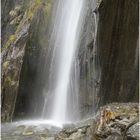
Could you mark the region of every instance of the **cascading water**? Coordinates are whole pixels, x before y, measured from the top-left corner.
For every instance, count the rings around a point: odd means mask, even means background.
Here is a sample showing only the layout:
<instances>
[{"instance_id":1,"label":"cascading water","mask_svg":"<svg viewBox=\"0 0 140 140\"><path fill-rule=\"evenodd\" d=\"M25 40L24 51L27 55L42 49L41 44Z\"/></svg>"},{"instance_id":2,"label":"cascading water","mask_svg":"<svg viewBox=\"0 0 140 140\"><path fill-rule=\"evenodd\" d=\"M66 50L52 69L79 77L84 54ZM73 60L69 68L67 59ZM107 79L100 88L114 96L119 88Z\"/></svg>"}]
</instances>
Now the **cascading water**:
<instances>
[{"instance_id":1,"label":"cascading water","mask_svg":"<svg viewBox=\"0 0 140 140\"><path fill-rule=\"evenodd\" d=\"M56 12L55 16L53 20L53 24L51 36L49 44L50 49L53 45L53 52L50 70L49 83L49 88L43 92L46 94L45 99L46 97L45 102L43 110L43 117L52 121L53 122L62 123L60 124L66 123L71 121L75 121L80 117L78 114L79 109L78 108L78 75L78 60L76 60L76 58L78 47L78 41L80 37L80 32L82 29L83 21L85 13L83 15L85 0L59 0L57 4ZM48 96L52 96L51 101L48 101Z\"/></svg>"},{"instance_id":2,"label":"cascading water","mask_svg":"<svg viewBox=\"0 0 140 140\"><path fill-rule=\"evenodd\" d=\"M97 34L98 17L97 13L94 11L96 6L96 0L52 0L50 13L49 20L43 27L44 31L40 33L41 47L39 63L35 87L33 90L34 95L37 95L33 101L38 101L34 105L34 102L30 104L34 110L32 110L34 116L31 118L35 118L34 122L29 122L32 123L47 124L60 127L67 123L71 123L85 119L94 113L95 109L95 105L97 101L96 95L98 88L93 86L100 80L99 67L99 60L97 56L96 36ZM87 97L92 98L92 110L89 111L89 108L86 108L86 101ZM81 65L81 51L86 57L82 56L83 60L84 68L84 73L82 73L83 65ZM92 44L93 50L89 49L88 45L93 37L94 39ZM89 90L87 85L89 85L92 84ZM83 79L84 84L80 84ZM88 73L90 78L87 78ZM92 56L92 62L91 59L91 54ZM89 22L89 17L91 18ZM37 98L40 96L42 98ZM88 64L88 69L87 66L87 62Z\"/></svg>"}]
</instances>

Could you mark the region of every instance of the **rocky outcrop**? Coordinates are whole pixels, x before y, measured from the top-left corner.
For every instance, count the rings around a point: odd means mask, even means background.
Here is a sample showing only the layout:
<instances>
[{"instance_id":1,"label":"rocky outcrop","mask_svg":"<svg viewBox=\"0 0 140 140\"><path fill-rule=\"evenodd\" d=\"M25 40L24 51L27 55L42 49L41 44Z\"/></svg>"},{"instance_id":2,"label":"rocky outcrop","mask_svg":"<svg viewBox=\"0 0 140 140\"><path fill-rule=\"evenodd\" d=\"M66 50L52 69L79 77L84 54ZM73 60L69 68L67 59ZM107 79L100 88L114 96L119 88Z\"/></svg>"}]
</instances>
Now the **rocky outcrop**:
<instances>
[{"instance_id":1,"label":"rocky outcrop","mask_svg":"<svg viewBox=\"0 0 140 140\"><path fill-rule=\"evenodd\" d=\"M138 120L139 116L138 110L139 112L138 104L136 103L112 103L114 104L109 104L100 108L97 113L95 117L92 117L86 120L82 120L81 122L70 124L65 125L63 129L52 127L51 126L49 130L49 125L41 124L35 122L27 122L27 125L25 121L21 122L5 124L2 125L2 138L9 140L13 140L17 139L20 140L25 139L23 140L29 139L34 140L115 140L127 140L131 139L134 140L139 140L139 129L138 124L139 124Z\"/></svg>"},{"instance_id":2,"label":"rocky outcrop","mask_svg":"<svg viewBox=\"0 0 140 140\"><path fill-rule=\"evenodd\" d=\"M68 128L63 130L59 133L57 134L56 139L57 140L64 140L68 139L75 140L87 140L85 139L94 140L114 140L112 139L122 140L130 138L137 140L139 139L138 134L139 134L138 127L136 127L138 122L138 104L132 103L123 104L113 103L115 104L111 104L101 107L97 114L95 118L90 119L86 121L76 125L76 126L72 128ZM132 134L133 131L135 131L136 132Z\"/></svg>"},{"instance_id":3,"label":"rocky outcrop","mask_svg":"<svg viewBox=\"0 0 140 140\"><path fill-rule=\"evenodd\" d=\"M87 15L85 19L85 25L84 25L82 34L80 46L78 56L80 68L80 82L79 80L80 86L80 91L79 95L80 101L79 100L80 106L80 111L83 117L88 116L92 114L97 110L99 101L98 93L100 86L99 84L100 80L100 72L99 57L97 54L97 48L98 50L97 44L97 40L96 40L98 24L99 16L98 12L96 11L98 8L100 4L101 0L97 0L96 2L91 0L92 1L88 1L87 6Z\"/></svg>"},{"instance_id":4,"label":"rocky outcrop","mask_svg":"<svg viewBox=\"0 0 140 140\"><path fill-rule=\"evenodd\" d=\"M117 137L122 137L122 139L126 139L124 138L127 137L127 133L128 129L134 125L139 121L138 114L139 111L138 104L133 104L129 103L125 104L121 104L115 103L116 104L112 104L102 107L104 108L101 108L99 117L99 121L97 121L97 123L95 135L101 138L105 138L109 139ZM107 138L108 137L110 138Z\"/></svg>"},{"instance_id":5,"label":"rocky outcrop","mask_svg":"<svg viewBox=\"0 0 140 140\"><path fill-rule=\"evenodd\" d=\"M97 108L101 105L111 102L119 102L138 101L138 87L139 83L138 78L138 45L138 0L131 1L127 0L102 0L97 2L96 9L90 2L88 9L88 13L86 18L86 22L82 36L82 39L79 52L80 68L80 99L81 103L80 105L83 116L93 113L93 109L96 113ZM96 27L97 29L97 35L96 32Z\"/></svg>"},{"instance_id":6,"label":"rocky outcrop","mask_svg":"<svg viewBox=\"0 0 140 140\"><path fill-rule=\"evenodd\" d=\"M100 5L98 10L99 12L99 21L97 37L98 54L100 58L101 76L100 90L98 95L100 99L100 103L102 104L110 102L122 102L137 101L138 103L138 87L139 83L138 78L138 70L139 72L138 63L138 54L139 50L138 45L138 30L139 23L138 19L139 15L139 1L137 0L132 0L134 1L128 0L103 0Z\"/></svg>"},{"instance_id":7,"label":"rocky outcrop","mask_svg":"<svg viewBox=\"0 0 140 140\"><path fill-rule=\"evenodd\" d=\"M2 9L6 10L2 12L5 17L9 17L9 19L5 18L2 19L2 26L4 26L2 33L2 45L3 43L2 50L2 121L9 121L12 119L15 108L16 101L19 88L20 77L21 75L21 71L23 64L24 59L26 54L25 55L26 50L30 48L29 44L31 43L30 38L36 35L38 30L37 30L40 25L39 24L42 18L42 13L46 13L47 12L48 2L47 4L39 0L23 2L17 0L12 7L9 6L10 2L6 1L3 5ZM30 56L33 51L32 47L32 51L28 52ZM7 11L6 9L7 7L8 9ZM7 6L8 4L9 8Z\"/></svg>"}]
</instances>

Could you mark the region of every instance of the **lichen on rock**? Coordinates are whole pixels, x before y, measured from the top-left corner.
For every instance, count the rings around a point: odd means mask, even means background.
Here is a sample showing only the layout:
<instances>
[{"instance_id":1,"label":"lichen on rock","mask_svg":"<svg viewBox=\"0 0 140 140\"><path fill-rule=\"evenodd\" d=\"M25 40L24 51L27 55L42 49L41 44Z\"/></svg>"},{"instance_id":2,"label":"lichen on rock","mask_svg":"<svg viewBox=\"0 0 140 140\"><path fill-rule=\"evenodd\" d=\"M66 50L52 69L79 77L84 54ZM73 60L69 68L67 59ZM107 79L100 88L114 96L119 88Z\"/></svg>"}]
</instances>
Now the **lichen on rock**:
<instances>
[{"instance_id":1,"label":"lichen on rock","mask_svg":"<svg viewBox=\"0 0 140 140\"><path fill-rule=\"evenodd\" d=\"M2 121L10 121L12 118L15 107L16 100L18 92L20 77L22 66L24 60L25 50L27 46L27 43L33 33L34 32L30 29L32 28L32 23L35 17L39 15L36 14L41 10L41 11L45 11L45 6L42 5L43 2L40 0L36 0L34 1L30 1L23 3L20 4L22 5L17 4L9 13L10 19L6 26L14 29L12 35L11 33L7 31L7 32L2 39L3 44L2 49ZM40 16L36 18L40 19ZM28 2L28 6L26 6L27 4ZM7 37L7 42L6 40Z\"/></svg>"}]
</instances>

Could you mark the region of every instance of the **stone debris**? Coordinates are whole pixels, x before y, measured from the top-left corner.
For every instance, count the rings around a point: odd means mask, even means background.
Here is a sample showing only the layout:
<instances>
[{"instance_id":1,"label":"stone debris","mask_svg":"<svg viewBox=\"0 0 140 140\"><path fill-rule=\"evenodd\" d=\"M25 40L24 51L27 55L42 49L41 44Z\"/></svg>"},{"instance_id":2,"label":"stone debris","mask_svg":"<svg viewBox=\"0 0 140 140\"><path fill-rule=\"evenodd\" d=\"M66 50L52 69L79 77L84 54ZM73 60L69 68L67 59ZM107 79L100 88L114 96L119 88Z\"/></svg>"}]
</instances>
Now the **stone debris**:
<instances>
[{"instance_id":1,"label":"stone debris","mask_svg":"<svg viewBox=\"0 0 140 140\"><path fill-rule=\"evenodd\" d=\"M9 126L14 130L5 128L5 133L2 126L2 138L9 137L11 136L8 135L12 134L11 139L5 139L8 140L25 140L29 138L30 136L30 140L125 140L129 139L134 140L139 140L139 130L138 115L139 117L138 108L138 103L112 103L114 104L109 104L105 106L101 107L97 113L97 115L86 120L84 120L78 123L70 125L66 125L63 129L59 130L57 128L55 129L48 129L47 126L40 126L42 125L36 126L32 125L32 126L21 125L17 125L16 130L14 126L13 127Z\"/></svg>"}]
</instances>

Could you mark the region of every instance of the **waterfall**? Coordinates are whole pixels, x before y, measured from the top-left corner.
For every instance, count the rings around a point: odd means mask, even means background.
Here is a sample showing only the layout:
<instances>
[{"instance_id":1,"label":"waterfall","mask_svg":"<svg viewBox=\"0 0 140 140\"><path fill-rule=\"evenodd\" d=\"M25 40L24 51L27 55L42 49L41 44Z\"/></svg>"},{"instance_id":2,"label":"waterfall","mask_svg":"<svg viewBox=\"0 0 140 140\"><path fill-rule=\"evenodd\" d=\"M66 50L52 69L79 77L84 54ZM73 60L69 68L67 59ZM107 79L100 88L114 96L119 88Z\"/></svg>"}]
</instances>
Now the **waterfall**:
<instances>
[{"instance_id":1,"label":"waterfall","mask_svg":"<svg viewBox=\"0 0 140 140\"><path fill-rule=\"evenodd\" d=\"M44 90L45 94L45 101L43 109L43 117L52 121L53 122L58 122L62 124L73 121L76 121L80 116L78 112L79 111L78 102L78 92L79 86L78 88L79 72L79 63L77 59L78 43L80 39L80 33L82 29L84 18L84 10L85 0L58 0L55 9L51 32L49 46L53 51L52 52L52 56L50 69L49 74L49 88ZM49 100L48 102L48 98L49 96Z\"/></svg>"}]
</instances>

